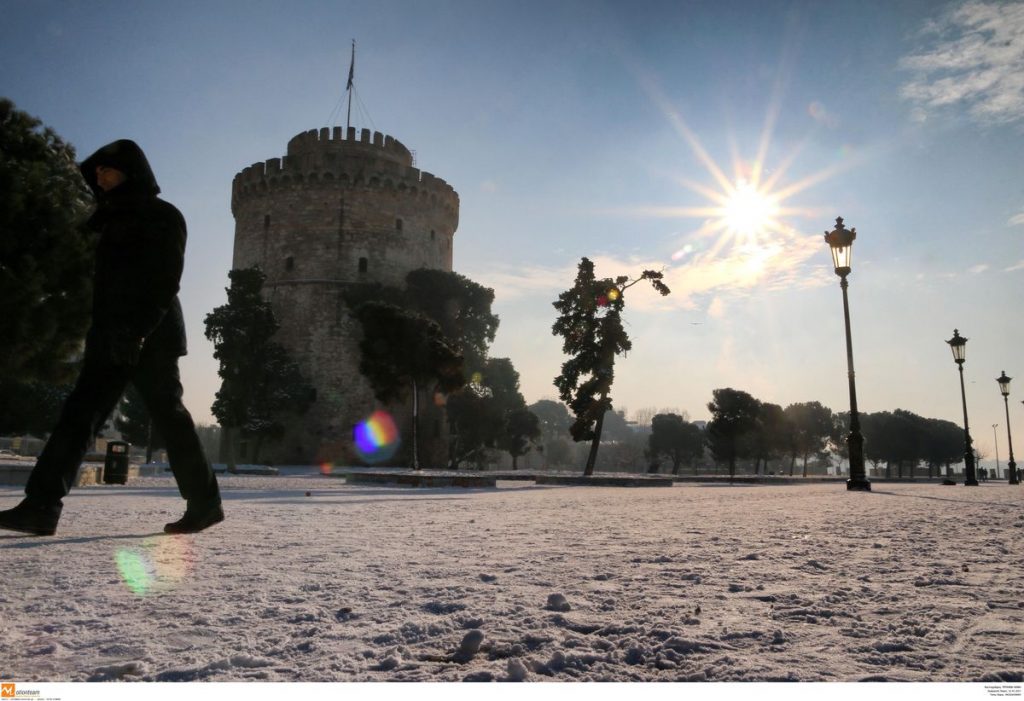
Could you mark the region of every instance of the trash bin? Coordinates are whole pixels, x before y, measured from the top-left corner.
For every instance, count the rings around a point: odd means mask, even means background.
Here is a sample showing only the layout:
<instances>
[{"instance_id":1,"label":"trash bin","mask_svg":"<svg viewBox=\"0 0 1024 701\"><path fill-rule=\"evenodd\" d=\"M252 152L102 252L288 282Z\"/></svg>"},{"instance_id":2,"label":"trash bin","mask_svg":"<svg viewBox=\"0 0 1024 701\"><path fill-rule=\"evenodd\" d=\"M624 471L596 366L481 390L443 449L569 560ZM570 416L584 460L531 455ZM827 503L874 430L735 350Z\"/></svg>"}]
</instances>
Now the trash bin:
<instances>
[{"instance_id":1,"label":"trash bin","mask_svg":"<svg viewBox=\"0 0 1024 701\"><path fill-rule=\"evenodd\" d=\"M128 476L130 443L121 441L110 441L107 446L104 465L103 480L104 484L126 484Z\"/></svg>"}]
</instances>

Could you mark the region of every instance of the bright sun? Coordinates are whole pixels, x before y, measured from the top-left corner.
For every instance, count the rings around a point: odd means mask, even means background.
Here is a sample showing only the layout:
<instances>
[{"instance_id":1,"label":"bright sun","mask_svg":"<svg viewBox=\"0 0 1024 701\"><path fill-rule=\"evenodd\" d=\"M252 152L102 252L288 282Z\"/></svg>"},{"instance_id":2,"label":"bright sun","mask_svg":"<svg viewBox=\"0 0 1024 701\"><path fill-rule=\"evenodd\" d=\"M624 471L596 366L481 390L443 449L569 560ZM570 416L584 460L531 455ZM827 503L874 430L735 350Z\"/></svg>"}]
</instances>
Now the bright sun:
<instances>
[{"instance_id":1,"label":"bright sun","mask_svg":"<svg viewBox=\"0 0 1024 701\"><path fill-rule=\"evenodd\" d=\"M769 193L760 191L753 185L740 178L721 207L721 217L726 230L749 239L756 239L759 234L778 228L777 218L780 209L777 199Z\"/></svg>"}]
</instances>

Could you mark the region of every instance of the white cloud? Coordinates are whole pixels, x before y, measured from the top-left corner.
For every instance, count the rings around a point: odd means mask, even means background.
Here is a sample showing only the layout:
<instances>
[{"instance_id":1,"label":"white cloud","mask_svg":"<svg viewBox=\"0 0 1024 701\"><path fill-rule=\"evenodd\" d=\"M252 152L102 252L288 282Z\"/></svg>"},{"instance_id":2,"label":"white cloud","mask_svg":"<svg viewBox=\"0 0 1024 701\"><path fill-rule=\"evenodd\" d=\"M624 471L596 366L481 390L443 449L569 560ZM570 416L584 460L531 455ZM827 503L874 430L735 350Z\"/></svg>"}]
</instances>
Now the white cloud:
<instances>
[{"instance_id":1,"label":"white cloud","mask_svg":"<svg viewBox=\"0 0 1024 701\"><path fill-rule=\"evenodd\" d=\"M1014 265L1005 269L1004 272L1011 272L1019 270L1024 270L1024 260L1020 260Z\"/></svg>"},{"instance_id":2,"label":"white cloud","mask_svg":"<svg viewBox=\"0 0 1024 701\"><path fill-rule=\"evenodd\" d=\"M968 269L968 272L975 274L979 274L989 269L989 264L977 264Z\"/></svg>"},{"instance_id":3,"label":"white cloud","mask_svg":"<svg viewBox=\"0 0 1024 701\"><path fill-rule=\"evenodd\" d=\"M929 110L959 105L966 107L972 119L985 123L1012 123L1024 119L1024 2L971 2L961 5L937 20L929 21L919 33L926 45L901 60L901 67L915 74L902 88L902 96L917 104L911 117L916 121L925 121Z\"/></svg>"},{"instance_id":4,"label":"white cloud","mask_svg":"<svg viewBox=\"0 0 1024 701\"><path fill-rule=\"evenodd\" d=\"M1024 212L1022 212L1016 215L1015 215L1008 221L1008 225L1024 225Z\"/></svg>"}]
</instances>

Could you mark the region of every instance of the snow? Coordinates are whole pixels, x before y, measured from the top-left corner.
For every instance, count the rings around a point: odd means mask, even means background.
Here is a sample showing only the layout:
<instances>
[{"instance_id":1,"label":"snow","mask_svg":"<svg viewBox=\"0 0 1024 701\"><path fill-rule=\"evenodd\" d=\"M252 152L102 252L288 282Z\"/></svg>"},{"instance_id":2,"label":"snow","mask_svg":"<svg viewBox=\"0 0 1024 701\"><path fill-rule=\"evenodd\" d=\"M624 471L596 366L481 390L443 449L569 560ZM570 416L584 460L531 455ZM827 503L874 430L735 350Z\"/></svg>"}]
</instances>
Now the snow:
<instances>
[{"instance_id":1,"label":"snow","mask_svg":"<svg viewBox=\"0 0 1024 701\"><path fill-rule=\"evenodd\" d=\"M170 477L144 477L127 484L77 488L67 499L57 537L33 539L0 530L2 678L27 682L132 681L420 682L493 681L581 681L1022 682L1024 658L1024 488L993 483L976 487L877 483L871 493L849 492L835 484L736 486L692 484L656 489L544 486L503 480L495 489L416 489L355 486L321 475L270 477L221 475L227 521L199 535L163 536L162 525L180 516L183 505ZM0 509L18 503L21 487L1 487Z\"/></svg>"}]
</instances>

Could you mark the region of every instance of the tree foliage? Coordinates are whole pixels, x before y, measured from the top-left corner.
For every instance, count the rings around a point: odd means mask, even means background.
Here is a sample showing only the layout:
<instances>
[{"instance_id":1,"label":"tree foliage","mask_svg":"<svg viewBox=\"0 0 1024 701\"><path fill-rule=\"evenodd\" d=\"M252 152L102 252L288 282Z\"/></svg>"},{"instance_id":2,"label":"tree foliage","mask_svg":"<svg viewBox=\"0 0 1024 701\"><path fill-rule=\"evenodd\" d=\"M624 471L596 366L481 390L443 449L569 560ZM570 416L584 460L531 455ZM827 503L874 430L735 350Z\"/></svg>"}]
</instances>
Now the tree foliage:
<instances>
[{"instance_id":1,"label":"tree foliage","mask_svg":"<svg viewBox=\"0 0 1024 701\"><path fill-rule=\"evenodd\" d=\"M614 378L615 357L628 351L633 347L622 323L626 289L646 279L662 296L670 293L669 289L662 281L663 273L646 270L637 278L631 280L628 276L598 279L595 275L593 262L584 257L579 264L574 286L560 295L553 305L559 314L551 332L563 340L562 349L569 357L554 381L562 401L566 402L575 419L569 431L576 442L591 440L591 447L584 474L592 474L601 437L604 415L614 407L610 393Z\"/></svg>"},{"instance_id":2,"label":"tree foliage","mask_svg":"<svg viewBox=\"0 0 1024 701\"><path fill-rule=\"evenodd\" d=\"M403 401L411 396L413 400L413 467L418 469L418 402L420 390L433 385L438 392L449 393L463 386L465 382L462 370L463 359L451 345L438 324L426 316L388 303L370 301L354 309L353 316L362 324L363 338L360 344L361 356L360 371L369 382L377 399L384 403Z\"/></svg>"},{"instance_id":3,"label":"tree foliage","mask_svg":"<svg viewBox=\"0 0 1024 701\"><path fill-rule=\"evenodd\" d=\"M0 380L37 381L61 383L71 379L76 369L69 361L81 350L81 344L90 316L93 239L84 225L93 199L78 170L73 148L37 119L16 109L11 101L0 98L0 318L3 324L3 347L0 351Z\"/></svg>"},{"instance_id":4,"label":"tree foliage","mask_svg":"<svg viewBox=\"0 0 1024 701\"><path fill-rule=\"evenodd\" d=\"M763 473L767 474L769 461L777 459L786 453L791 442L790 434L792 429L790 425L786 420L782 407L773 403L757 401L757 409L755 421L749 432L744 438L745 442L744 453L755 459L755 474L763 463Z\"/></svg>"},{"instance_id":5,"label":"tree foliage","mask_svg":"<svg viewBox=\"0 0 1024 701\"><path fill-rule=\"evenodd\" d=\"M523 456L532 449L534 443L541 435L538 418L524 406L509 411L505 418L504 430L499 439L499 446L504 450L509 453L513 460L512 469L516 471L518 457Z\"/></svg>"},{"instance_id":6,"label":"tree foliage","mask_svg":"<svg viewBox=\"0 0 1024 701\"><path fill-rule=\"evenodd\" d=\"M32 435L40 437L50 432L57 423L61 409L73 386L69 384L56 384L40 381L23 381L16 379L0 379L0 424L0 435Z\"/></svg>"},{"instance_id":7,"label":"tree foliage","mask_svg":"<svg viewBox=\"0 0 1024 701\"><path fill-rule=\"evenodd\" d=\"M494 299L494 290L481 285L458 273L434 269L421 268L407 273L405 294L408 306L434 320L441 328L442 332L452 345L464 358L464 367L470 372L482 369L486 361L490 344L494 341L499 319L491 310Z\"/></svg>"},{"instance_id":8,"label":"tree foliage","mask_svg":"<svg viewBox=\"0 0 1024 701\"><path fill-rule=\"evenodd\" d=\"M504 420L502 410L493 403L493 389L502 385L496 378L491 389L471 379L486 374L491 377L499 369L489 365L488 350L494 339L499 319L490 309L495 296L493 291L455 272L432 269L418 269L407 274L404 288L387 287L378 283L350 286L345 294L346 303L354 312L369 302L381 303L430 320L437 325L448 347L461 357L461 375L471 381L462 387L451 390L446 399L445 408L451 433L449 447L449 466L456 467L465 459L472 458L482 465L486 449L495 447ZM518 389L518 374L515 381Z\"/></svg>"},{"instance_id":9,"label":"tree foliage","mask_svg":"<svg viewBox=\"0 0 1024 701\"><path fill-rule=\"evenodd\" d=\"M262 297L261 292L265 276L258 268L230 270L227 304L215 309L205 317L206 337L215 345L214 357L220 361L219 375L223 381L212 407L213 414L223 428L240 430L242 435L256 439L253 461L257 461L263 440L279 438L284 432L284 422L287 417L304 414L315 399L315 392L283 346L271 340L279 327L269 304Z\"/></svg>"},{"instance_id":10,"label":"tree foliage","mask_svg":"<svg viewBox=\"0 0 1024 701\"><path fill-rule=\"evenodd\" d=\"M834 429L834 419L832 411L817 401L790 404L783 411L789 428L788 436L788 453L791 457L790 474L793 475L793 466L797 457L803 457L803 476L807 477L807 464L809 457L824 452Z\"/></svg>"},{"instance_id":11,"label":"tree foliage","mask_svg":"<svg viewBox=\"0 0 1024 701\"><path fill-rule=\"evenodd\" d=\"M741 438L756 426L760 402L746 392L729 388L713 390L713 401L708 404L708 409L712 415L712 420L708 423L706 434L709 446L715 459L728 462L730 477L734 476L737 458L745 456L744 446L741 442Z\"/></svg>"},{"instance_id":12,"label":"tree foliage","mask_svg":"<svg viewBox=\"0 0 1024 701\"><path fill-rule=\"evenodd\" d=\"M680 467L684 462L692 466L695 461L704 455L704 436L700 428L688 422L680 415L672 413L654 415L651 420L651 433L648 439L648 452L654 463L662 454L672 460L672 474L678 475Z\"/></svg>"}]
</instances>

